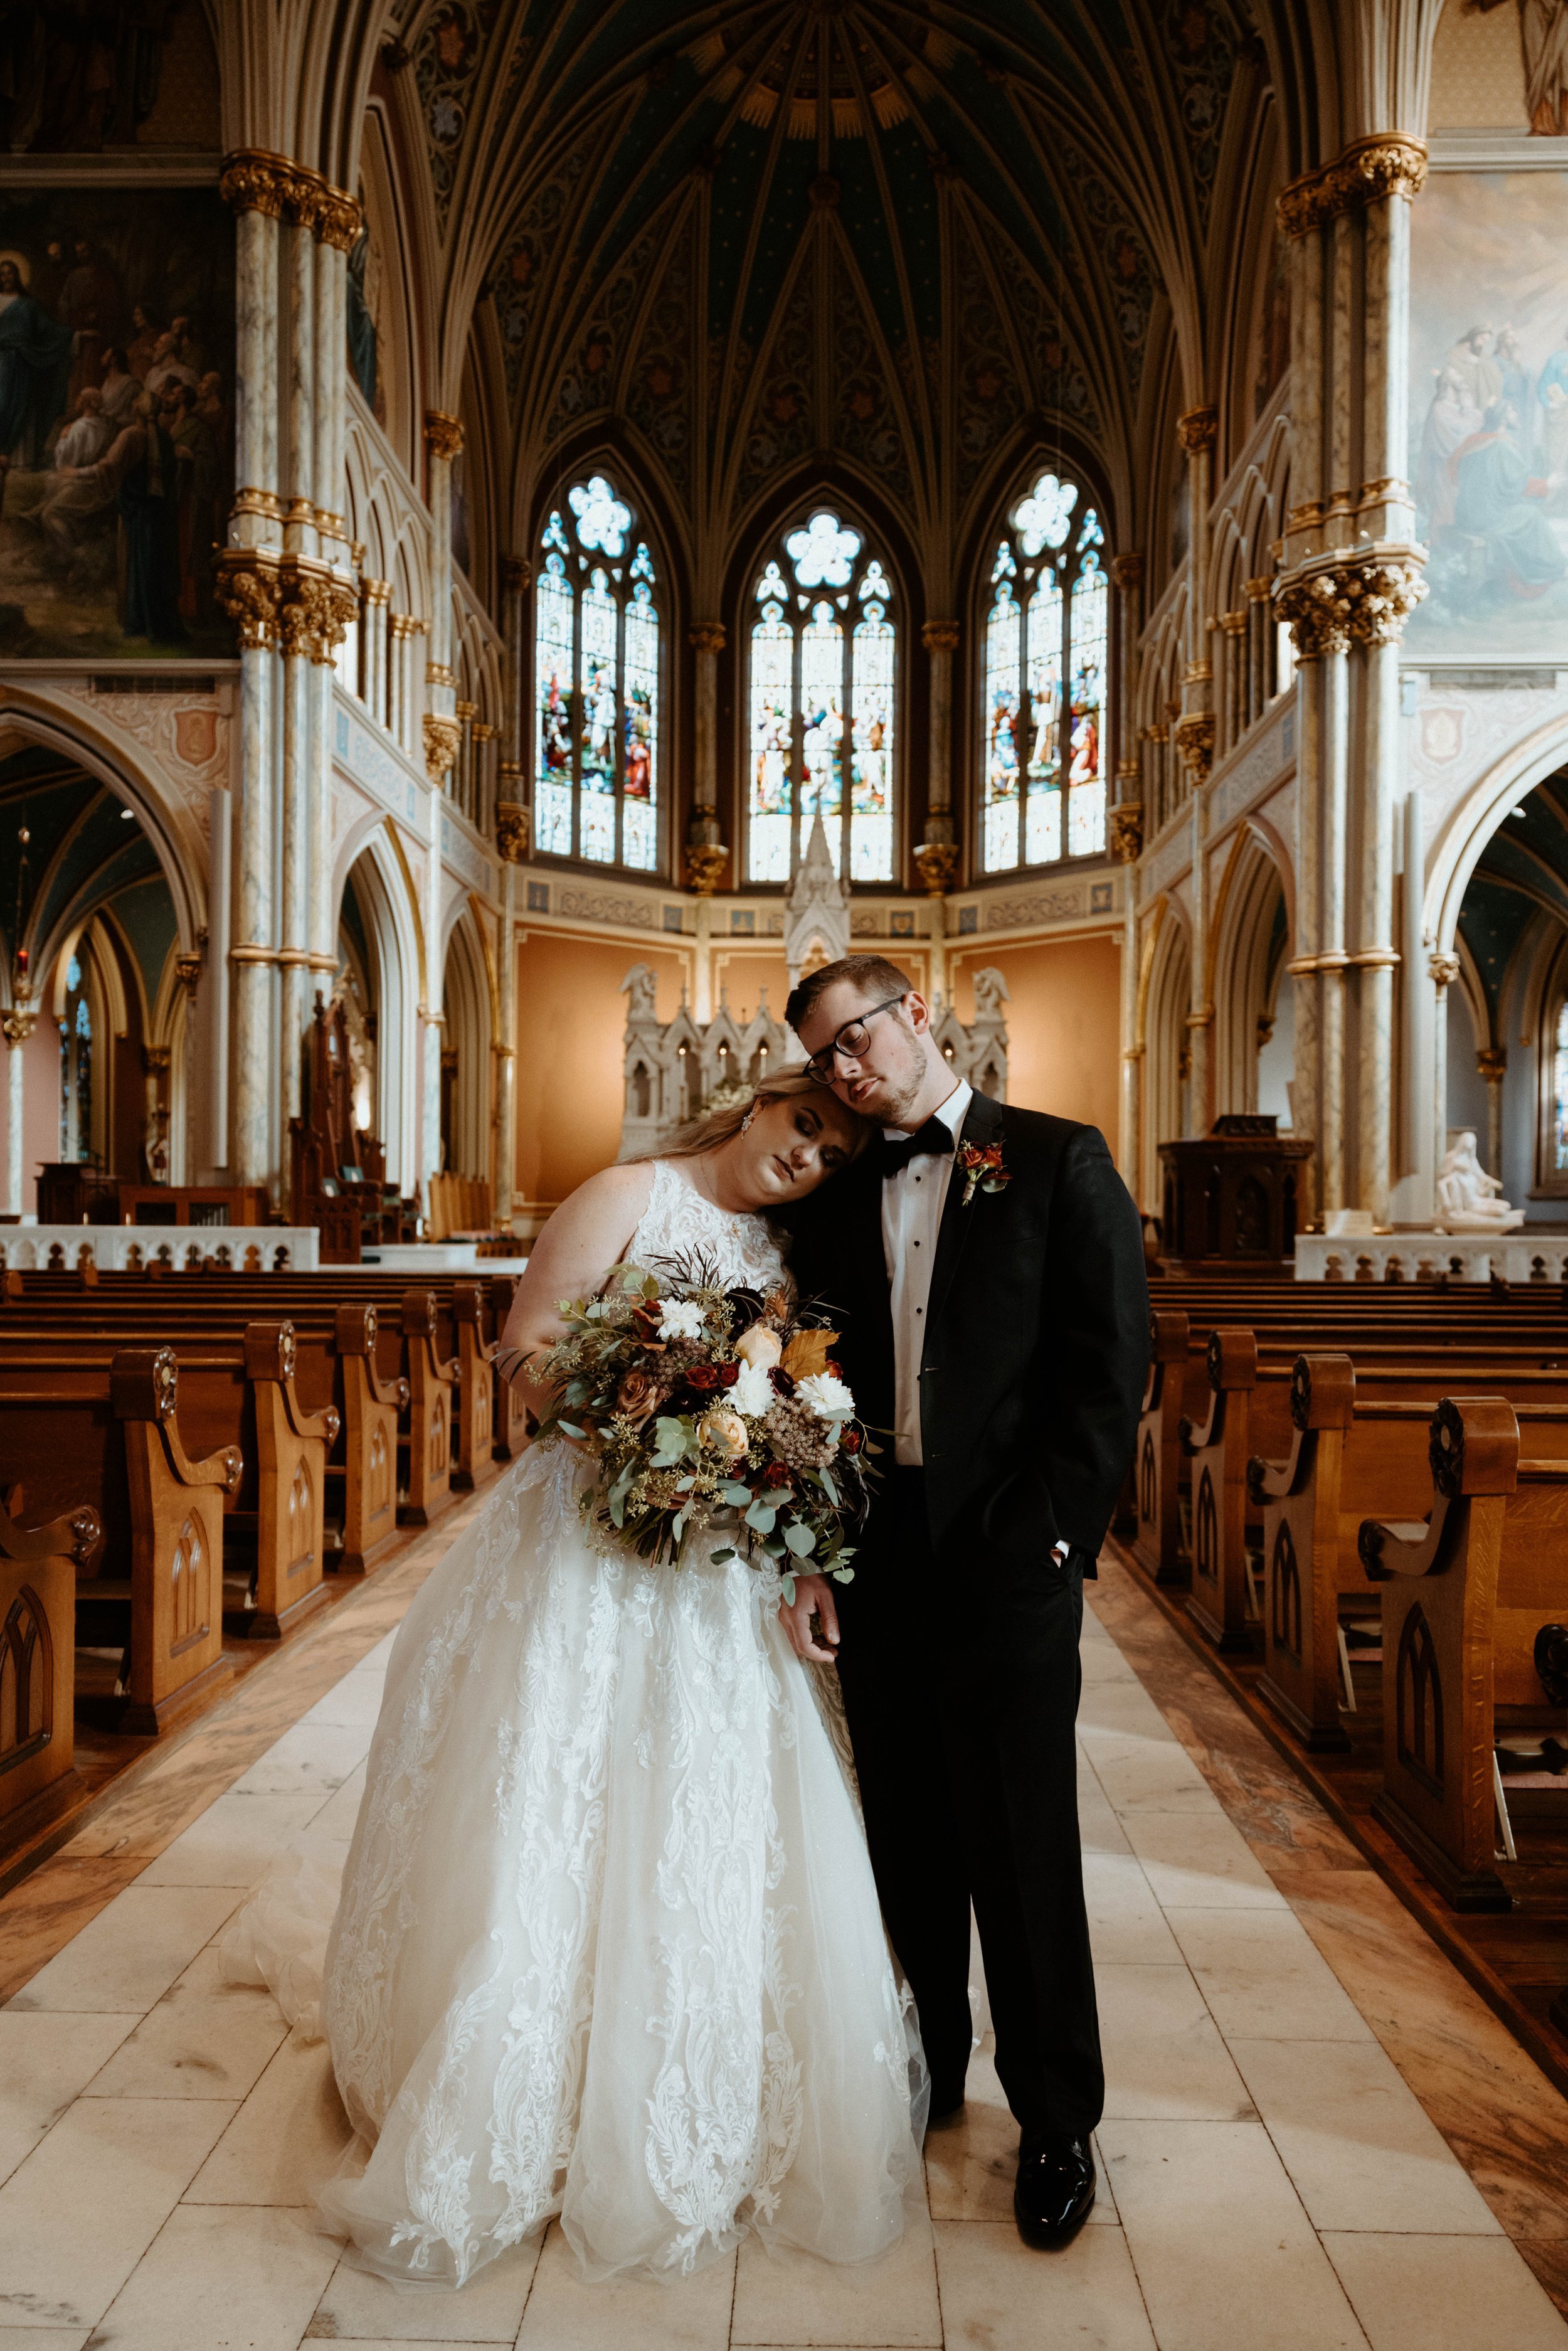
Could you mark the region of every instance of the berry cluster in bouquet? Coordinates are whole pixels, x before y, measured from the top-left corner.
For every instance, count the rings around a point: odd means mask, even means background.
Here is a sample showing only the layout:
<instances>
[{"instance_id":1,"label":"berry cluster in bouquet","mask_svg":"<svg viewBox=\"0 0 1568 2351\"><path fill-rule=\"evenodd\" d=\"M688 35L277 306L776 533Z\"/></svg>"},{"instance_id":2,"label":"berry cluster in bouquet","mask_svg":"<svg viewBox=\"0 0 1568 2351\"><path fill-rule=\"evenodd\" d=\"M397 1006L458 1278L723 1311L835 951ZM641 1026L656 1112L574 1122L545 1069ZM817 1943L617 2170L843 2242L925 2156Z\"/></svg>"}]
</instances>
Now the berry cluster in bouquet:
<instances>
[{"instance_id":1,"label":"berry cluster in bouquet","mask_svg":"<svg viewBox=\"0 0 1568 2351\"><path fill-rule=\"evenodd\" d=\"M535 1376L555 1395L535 1440L574 1438L596 1459L597 1476L581 1497L585 1513L645 1559L674 1562L688 1527L735 1528L734 1540L709 1554L715 1563L758 1553L776 1562L791 1602L795 1573L810 1570L846 1583L852 1578L851 1532L864 1520L874 1451L831 1353L837 1336L820 1308L791 1301L786 1292L725 1287L703 1260L680 1259L618 1268L603 1292L591 1300L559 1304L567 1333L535 1362Z\"/></svg>"}]
</instances>

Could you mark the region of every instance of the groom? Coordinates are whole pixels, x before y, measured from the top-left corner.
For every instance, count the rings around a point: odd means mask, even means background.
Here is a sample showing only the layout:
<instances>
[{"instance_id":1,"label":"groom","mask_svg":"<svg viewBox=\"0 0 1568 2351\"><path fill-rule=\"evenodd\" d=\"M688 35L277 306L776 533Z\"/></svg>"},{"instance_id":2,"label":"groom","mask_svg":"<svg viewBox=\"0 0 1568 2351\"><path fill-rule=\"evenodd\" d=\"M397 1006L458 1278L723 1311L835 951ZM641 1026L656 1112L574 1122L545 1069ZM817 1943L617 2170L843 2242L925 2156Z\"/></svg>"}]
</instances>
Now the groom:
<instances>
[{"instance_id":1,"label":"groom","mask_svg":"<svg viewBox=\"0 0 1568 2351\"><path fill-rule=\"evenodd\" d=\"M1147 1359L1147 1298L1139 1219L1097 1129L997 1102L956 1080L933 1036L928 1007L896 965L862 954L816 970L792 991L785 1014L821 1083L883 1128L883 1144L791 1213L795 1279L843 1318L837 1353L864 1422L894 1434L849 1587L805 1575L784 1621L801 1656L837 1658L883 1915L917 2003L936 2120L960 2111L972 2033L967 1995L970 1901L978 1922L1001 2085L1022 2131L1014 2210L1026 2241L1051 2247L1073 2234L1095 2197L1090 2136L1103 2111L1103 2081L1077 1823L1075 1745L1082 1577L1091 1575L1134 1443Z\"/></svg>"}]
</instances>

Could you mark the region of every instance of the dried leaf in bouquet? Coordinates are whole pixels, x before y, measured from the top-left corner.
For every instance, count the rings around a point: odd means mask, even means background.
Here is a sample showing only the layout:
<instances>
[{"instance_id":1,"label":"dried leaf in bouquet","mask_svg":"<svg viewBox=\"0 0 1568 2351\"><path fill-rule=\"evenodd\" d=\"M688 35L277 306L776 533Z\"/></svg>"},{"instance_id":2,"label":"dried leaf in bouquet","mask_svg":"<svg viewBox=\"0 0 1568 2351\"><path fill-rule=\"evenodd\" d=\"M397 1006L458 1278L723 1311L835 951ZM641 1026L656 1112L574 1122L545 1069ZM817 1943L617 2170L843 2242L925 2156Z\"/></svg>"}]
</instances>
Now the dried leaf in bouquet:
<instances>
[{"instance_id":1,"label":"dried leaf in bouquet","mask_svg":"<svg viewBox=\"0 0 1568 2351\"><path fill-rule=\"evenodd\" d=\"M834 1331L821 1329L798 1330L783 1351L782 1368L797 1382L824 1372L840 1334Z\"/></svg>"}]
</instances>

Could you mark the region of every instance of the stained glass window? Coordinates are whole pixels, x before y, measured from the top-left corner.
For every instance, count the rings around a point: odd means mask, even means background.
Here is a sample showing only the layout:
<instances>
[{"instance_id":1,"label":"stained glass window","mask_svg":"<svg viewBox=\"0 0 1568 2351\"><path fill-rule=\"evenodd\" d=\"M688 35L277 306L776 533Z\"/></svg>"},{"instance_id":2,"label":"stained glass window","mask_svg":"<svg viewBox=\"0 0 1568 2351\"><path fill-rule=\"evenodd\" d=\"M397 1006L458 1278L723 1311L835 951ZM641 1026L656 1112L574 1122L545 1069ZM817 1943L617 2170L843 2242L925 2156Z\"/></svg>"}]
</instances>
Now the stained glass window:
<instances>
[{"instance_id":1,"label":"stained glass window","mask_svg":"<svg viewBox=\"0 0 1568 2351\"><path fill-rule=\"evenodd\" d=\"M1552 1120L1551 1142L1551 1175L1559 1177L1568 1175L1568 1001L1564 1001L1559 1012L1555 1033L1552 1069Z\"/></svg>"},{"instance_id":2,"label":"stained glass window","mask_svg":"<svg viewBox=\"0 0 1568 2351\"><path fill-rule=\"evenodd\" d=\"M787 883L808 845L813 817L821 813L834 868L858 882L890 882L894 873L894 785L898 639L894 583L862 533L823 507L781 535L753 584L748 685L747 880Z\"/></svg>"},{"instance_id":3,"label":"stained glass window","mask_svg":"<svg viewBox=\"0 0 1568 2351\"><path fill-rule=\"evenodd\" d=\"M653 872L658 863L661 645L657 573L649 544L639 536L636 514L603 476L596 475L570 488L561 507L550 511L541 536L535 617L535 841L542 852Z\"/></svg>"},{"instance_id":4,"label":"stained glass window","mask_svg":"<svg viewBox=\"0 0 1568 2351\"><path fill-rule=\"evenodd\" d=\"M987 872L1100 853L1105 837L1104 718L1107 684L1108 600L1102 525L1074 482L1044 471L1012 508L993 549L982 638L982 864Z\"/></svg>"}]
</instances>

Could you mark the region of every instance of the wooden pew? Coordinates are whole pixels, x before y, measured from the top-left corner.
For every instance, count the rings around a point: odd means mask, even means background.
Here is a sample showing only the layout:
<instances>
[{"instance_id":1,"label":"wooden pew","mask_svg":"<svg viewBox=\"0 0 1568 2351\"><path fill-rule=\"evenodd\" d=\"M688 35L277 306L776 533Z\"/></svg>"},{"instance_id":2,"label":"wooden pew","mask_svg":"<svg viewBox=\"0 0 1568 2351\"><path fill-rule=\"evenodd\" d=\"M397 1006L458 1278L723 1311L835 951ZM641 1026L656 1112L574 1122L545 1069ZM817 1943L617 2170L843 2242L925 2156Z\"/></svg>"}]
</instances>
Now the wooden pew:
<instances>
[{"instance_id":1,"label":"wooden pew","mask_svg":"<svg viewBox=\"0 0 1568 2351\"><path fill-rule=\"evenodd\" d=\"M392 1383L383 1382L377 1367L378 1316L375 1306L349 1302L336 1308L333 1343L342 1379L345 1459L342 1468L344 1493L342 1545L331 1562L340 1573L363 1574L371 1571L396 1536L398 1521L398 1475L399 1420L410 1403L410 1382L401 1374Z\"/></svg>"},{"instance_id":2,"label":"wooden pew","mask_svg":"<svg viewBox=\"0 0 1568 2351\"><path fill-rule=\"evenodd\" d=\"M1158 1308L1151 1312L1151 1354L1134 1459L1134 1522L1129 1543L1136 1561L1161 1583L1182 1580L1179 1494L1183 1459L1180 1433L1184 1411L1184 1383L1190 1350L1190 1326L1186 1312Z\"/></svg>"},{"instance_id":3,"label":"wooden pew","mask_svg":"<svg viewBox=\"0 0 1568 2351\"><path fill-rule=\"evenodd\" d=\"M6 1822L74 1770L74 1665L77 1571L103 1539L97 1512L85 1504L39 1528L23 1528L10 1513L17 1495L13 1489L0 1505L0 1824Z\"/></svg>"},{"instance_id":4,"label":"wooden pew","mask_svg":"<svg viewBox=\"0 0 1568 2351\"><path fill-rule=\"evenodd\" d=\"M409 1423L408 1435L399 1437L400 1452L406 1468L406 1499L400 1499L400 1517L404 1522L420 1526L431 1524L451 1506L455 1394L461 1395L461 1366L457 1356L444 1361L438 1356L436 1301L430 1290L408 1290L402 1301L402 1329L408 1346Z\"/></svg>"},{"instance_id":5,"label":"wooden pew","mask_svg":"<svg viewBox=\"0 0 1568 2351\"><path fill-rule=\"evenodd\" d=\"M1266 1600L1263 1611L1264 1667L1257 1690L1314 1752L1345 1751L1350 1744L1340 1714L1340 1614L1346 1603L1365 1613L1375 1607L1377 1592L1367 1577L1359 1552L1360 1524L1369 1516L1406 1520L1423 1517L1430 1499L1429 1430L1437 1400L1358 1401L1354 1364L1345 1353L1317 1352L1298 1356L1291 1384L1291 1446L1281 1460L1252 1459L1248 1476L1252 1500L1262 1511ZM1521 1403L1516 1408L1530 1448L1545 1458L1568 1454L1568 1413L1554 1405Z\"/></svg>"},{"instance_id":6,"label":"wooden pew","mask_svg":"<svg viewBox=\"0 0 1568 2351\"><path fill-rule=\"evenodd\" d=\"M1568 1708L1552 1702L1537 1661L1568 1617L1568 1464L1557 1459L1520 1459L1520 1424L1508 1400L1491 1397L1445 1397L1430 1422L1430 1514L1416 1523L1367 1519L1360 1531L1360 1550L1369 1577L1382 1588L1384 1735L1383 1785L1373 1812L1455 1908L1467 1911L1505 1910L1512 1899L1498 1871L1494 1823L1500 1788L1494 1751L1499 1719L1565 1729Z\"/></svg>"},{"instance_id":7,"label":"wooden pew","mask_svg":"<svg viewBox=\"0 0 1568 2351\"><path fill-rule=\"evenodd\" d=\"M1221 1650L1237 1651L1252 1646L1248 1579L1248 1530L1256 1525L1261 1538L1261 1505L1251 1500L1246 1481L1249 1458L1278 1459L1289 1454L1294 1436L1289 1406L1295 1352L1260 1362L1256 1334L1249 1328L1212 1332L1205 1357L1208 1407L1201 1421L1183 1420L1182 1443L1190 1465L1192 1589L1186 1604L1197 1622ZM1483 1388L1502 1388L1522 1404L1558 1405L1568 1402L1568 1349L1562 1363L1542 1357L1537 1346L1500 1344L1481 1337L1468 1345L1357 1341L1353 1349L1358 1389L1369 1401L1426 1402L1451 1378Z\"/></svg>"},{"instance_id":8,"label":"wooden pew","mask_svg":"<svg viewBox=\"0 0 1568 2351\"><path fill-rule=\"evenodd\" d=\"M501 1463L497 1440L498 1396L494 1364L499 1346L498 1337L486 1340L483 1326L483 1302L477 1282L458 1282L454 1292L458 1343L457 1459L450 1479L455 1488L471 1491L495 1475Z\"/></svg>"}]
</instances>

